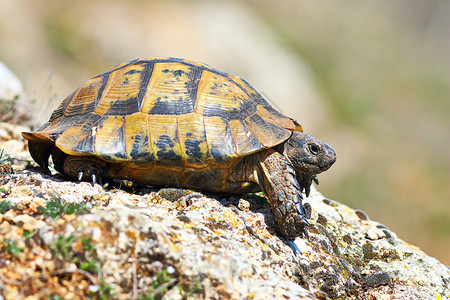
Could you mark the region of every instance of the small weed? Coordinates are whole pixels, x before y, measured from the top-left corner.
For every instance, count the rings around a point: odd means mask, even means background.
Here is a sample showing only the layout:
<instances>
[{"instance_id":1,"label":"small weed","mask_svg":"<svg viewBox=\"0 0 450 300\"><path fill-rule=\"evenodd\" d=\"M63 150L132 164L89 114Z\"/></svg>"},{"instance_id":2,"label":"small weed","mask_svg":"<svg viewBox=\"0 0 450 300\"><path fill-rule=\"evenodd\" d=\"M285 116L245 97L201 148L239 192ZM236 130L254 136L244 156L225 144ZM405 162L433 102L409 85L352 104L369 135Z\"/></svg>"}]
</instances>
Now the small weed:
<instances>
[{"instance_id":1,"label":"small weed","mask_svg":"<svg viewBox=\"0 0 450 300\"><path fill-rule=\"evenodd\" d=\"M85 252L85 261L81 262L80 266L81 268L82 269L87 271L93 274L97 274L98 272L98 268L97 266L101 263L98 259L97 251L94 244L92 242L92 236L90 236L87 238L82 237L81 239L83 247L83 249Z\"/></svg>"},{"instance_id":2,"label":"small weed","mask_svg":"<svg viewBox=\"0 0 450 300\"><path fill-rule=\"evenodd\" d=\"M39 206L38 209L43 215L47 217L51 217L55 219L59 218L62 215L64 211L63 205L61 202L57 201L51 201L46 203L45 207Z\"/></svg>"},{"instance_id":3,"label":"small weed","mask_svg":"<svg viewBox=\"0 0 450 300\"><path fill-rule=\"evenodd\" d=\"M17 246L16 242L14 241L5 239L6 247L7 251L13 256L17 257L19 253L24 249L22 248Z\"/></svg>"},{"instance_id":4,"label":"small weed","mask_svg":"<svg viewBox=\"0 0 450 300\"><path fill-rule=\"evenodd\" d=\"M27 248L33 248L36 242L35 241L33 238L37 233L37 231L33 230L27 230L29 231L24 231L22 235L23 239L24 242Z\"/></svg>"},{"instance_id":5,"label":"small weed","mask_svg":"<svg viewBox=\"0 0 450 300\"><path fill-rule=\"evenodd\" d=\"M35 233L33 230L27 230L29 231L24 231L24 233L22 235L24 239L28 239L32 237Z\"/></svg>"},{"instance_id":6,"label":"small weed","mask_svg":"<svg viewBox=\"0 0 450 300\"><path fill-rule=\"evenodd\" d=\"M0 151L0 175L6 175L14 173L14 171L11 165L11 159L10 155L5 153L3 148Z\"/></svg>"},{"instance_id":7,"label":"small weed","mask_svg":"<svg viewBox=\"0 0 450 300\"><path fill-rule=\"evenodd\" d=\"M197 294L202 292L202 287L200 278L197 278L194 284L190 286L189 285L188 292L193 294Z\"/></svg>"},{"instance_id":8,"label":"small weed","mask_svg":"<svg viewBox=\"0 0 450 300\"><path fill-rule=\"evenodd\" d=\"M174 285L178 280L177 278L173 278L173 272L169 272L167 268L157 274L155 279L152 284L152 286L146 295L142 296L139 300L148 300L161 299L164 294L170 289L174 288L179 289L180 287L176 285L175 287Z\"/></svg>"},{"instance_id":9,"label":"small weed","mask_svg":"<svg viewBox=\"0 0 450 300\"><path fill-rule=\"evenodd\" d=\"M82 237L81 239L83 252L81 254L73 249L73 244L77 238L74 236L65 237L62 235L60 235L56 242L50 243L49 246L54 255L54 257L63 261L76 263L80 268L87 271L92 274L97 274L98 272L97 264L100 264L95 246L92 242L92 237L90 236L87 238Z\"/></svg>"},{"instance_id":10,"label":"small weed","mask_svg":"<svg viewBox=\"0 0 450 300\"><path fill-rule=\"evenodd\" d=\"M96 250L94 244L92 242L92 236L88 236L88 238L86 238L82 237L81 239L83 246L83 250L91 252L95 252L96 254Z\"/></svg>"},{"instance_id":11,"label":"small weed","mask_svg":"<svg viewBox=\"0 0 450 300\"><path fill-rule=\"evenodd\" d=\"M3 214L7 212L8 210L16 208L16 206L11 204L9 201L5 200L4 201L0 201L0 213Z\"/></svg>"},{"instance_id":12,"label":"small weed","mask_svg":"<svg viewBox=\"0 0 450 300\"><path fill-rule=\"evenodd\" d=\"M52 200L46 203L45 207L40 206L38 209L44 216L54 218L52 219L57 219L64 214L69 215L73 214L78 215L89 213L89 209L87 205L78 203L64 203L59 199L57 200Z\"/></svg>"},{"instance_id":13,"label":"small weed","mask_svg":"<svg viewBox=\"0 0 450 300\"><path fill-rule=\"evenodd\" d=\"M99 299L103 300L106 299L110 299L114 297L114 295L112 287L105 282L103 278L101 278L100 281L100 287L98 292L99 294Z\"/></svg>"},{"instance_id":14,"label":"small weed","mask_svg":"<svg viewBox=\"0 0 450 300\"><path fill-rule=\"evenodd\" d=\"M89 272L89 273L96 274L98 273L98 269L97 266L98 260L94 259L92 259L85 261L81 262L80 267L80 268Z\"/></svg>"},{"instance_id":15,"label":"small weed","mask_svg":"<svg viewBox=\"0 0 450 300\"><path fill-rule=\"evenodd\" d=\"M172 279L172 274L167 271L169 270L166 269L160 272L156 275L156 279L152 284L155 288L160 286L171 281Z\"/></svg>"},{"instance_id":16,"label":"small weed","mask_svg":"<svg viewBox=\"0 0 450 300\"><path fill-rule=\"evenodd\" d=\"M87 205L82 203L70 203L65 205L64 213L69 215L70 214L80 215L89 213L90 211Z\"/></svg>"},{"instance_id":17,"label":"small weed","mask_svg":"<svg viewBox=\"0 0 450 300\"><path fill-rule=\"evenodd\" d=\"M81 237L82 246L81 251L74 249L74 244L78 239L74 236L65 237L60 235L57 240L49 245L54 258L63 262L74 263L79 268L93 275L97 275L99 273L99 269L102 265L102 261L98 257L97 250L91 236L86 237ZM114 289L110 285L106 284L103 278L99 277L100 284L97 291L93 292L96 296L95 299L109 299L114 297L112 290Z\"/></svg>"},{"instance_id":18,"label":"small weed","mask_svg":"<svg viewBox=\"0 0 450 300\"><path fill-rule=\"evenodd\" d=\"M5 193L6 195L7 191L7 190L3 188L0 188L0 193Z\"/></svg>"},{"instance_id":19,"label":"small weed","mask_svg":"<svg viewBox=\"0 0 450 300\"><path fill-rule=\"evenodd\" d=\"M177 285L173 288L179 289L181 296L185 299L188 297L192 297L196 294L200 294L202 291L201 281L198 277L195 283L194 283L190 285L186 288L180 285Z\"/></svg>"},{"instance_id":20,"label":"small weed","mask_svg":"<svg viewBox=\"0 0 450 300\"><path fill-rule=\"evenodd\" d=\"M75 240L75 236L70 236L66 238L62 235L59 235L57 241L49 244L49 246L55 258L60 259L64 261L68 261L68 262L72 261L77 258L73 258L74 252L72 248L72 244Z\"/></svg>"},{"instance_id":21,"label":"small weed","mask_svg":"<svg viewBox=\"0 0 450 300\"><path fill-rule=\"evenodd\" d=\"M4 149L1 149L0 152L0 164L10 164L11 160L11 158L9 154L5 153Z\"/></svg>"}]
</instances>

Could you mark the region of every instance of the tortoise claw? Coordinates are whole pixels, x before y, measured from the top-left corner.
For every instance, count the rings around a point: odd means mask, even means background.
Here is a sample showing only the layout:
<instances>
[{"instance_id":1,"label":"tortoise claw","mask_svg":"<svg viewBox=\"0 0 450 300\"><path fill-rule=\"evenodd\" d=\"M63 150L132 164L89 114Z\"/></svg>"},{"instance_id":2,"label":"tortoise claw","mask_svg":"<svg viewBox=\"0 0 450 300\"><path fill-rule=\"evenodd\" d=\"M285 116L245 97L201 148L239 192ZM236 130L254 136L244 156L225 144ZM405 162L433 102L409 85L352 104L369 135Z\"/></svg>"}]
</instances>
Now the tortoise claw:
<instances>
[{"instance_id":1,"label":"tortoise claw","mask_svg":"<svg viewBox=\"0 0 450 300\"><path fill-rule=\"evenodd\" d=\"M91 182L93 186L98 183L102 184L103 167L107 164L98 159L92 158L86 159L81 157L74 157L70 156L65 159L64 163L64 167L62 171L66 176L74 180Z\"/></svg>"},{"instance_id":2,"label":"tortoise claw","mask_svg":"<svg viewBox=\"0 0 450 300\"><path fill-rule=\"evenodd\" d=\"M303 205L300 201L297 206L297 210L300 215L300 222L301 222L307 226L310 226L310 224L307 219L306 216L305 210Z\"/></svg>"},{"instance_id":3,"label":"tortoise claw","mask_svg":"<svg viewBox=\"0 0 450 300\"><path fill-rule=\"evenodd\" d=\"M310 238L308 230L307 231L307 226L311 226L310 225L309 223L305 218L304 222L305 220L305 225L308 225L306 226L304 226L303 229L303 234L308 241Z\"/></svg>"},{"instance_id":4,"label":"tortoise claw","mask_svg":"<svg viewBox=\"0 0 450 300\"><path fill-rule=\"evenodd\" d=\"M306 226L310 226L310 224L306 218L304 217L303 216L302 221ZM305 229L305 226L304 227Z\"/></svg>"},{"instance_id":5,"label":"tortoise claw","mask_svg":"<svg viewBox=\"0 0 450 300\"><path fill-rule=\"evenodd\" d=\"M318 185L319 185L319 181L317 176L315 174L312 179L313 179L314 182Z\"/></svg>"},{"instance_id":6,"label":"tortoise claw","mask_svg":"<svg viewBox=\"0 0 450 300\"><path fill-rule=\"evenodd\" d=\"M309 197L310 193L310 186L307 186L304 188L306 197Z\"/></svg>"},{"instance_id":7,"label":"tortoise claw","mask_svg":"<svg viewBox=\"0 0 450 300\"><path fill-rule=\"evenodd\" d=\"M300 215L303 216L305 215L305 211L302 203L300 202L298 202L297 206L297 210Z\"/></svg>"},{"instance_id":8,"label":"tortoise claw","mask_svg":"<svg viewBox=\"0 0 450 300\"><path fill-rule=\"evenodd\" d=\"M289 246L290 246L293 251L293 252L295 256L298 252L298 254L302 254L301 250L298 247L294 241L295 240L288 240L287 242Z\"/></svg>"}]
</instances>

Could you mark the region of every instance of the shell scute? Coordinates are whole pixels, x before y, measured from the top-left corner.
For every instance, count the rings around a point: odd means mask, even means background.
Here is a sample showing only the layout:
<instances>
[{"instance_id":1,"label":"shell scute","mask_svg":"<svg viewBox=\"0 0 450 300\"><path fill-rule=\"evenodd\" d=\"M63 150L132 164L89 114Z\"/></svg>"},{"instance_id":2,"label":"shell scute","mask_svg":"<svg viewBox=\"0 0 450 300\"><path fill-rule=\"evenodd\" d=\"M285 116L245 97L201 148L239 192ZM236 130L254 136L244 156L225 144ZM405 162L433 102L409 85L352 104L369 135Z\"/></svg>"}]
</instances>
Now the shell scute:
<instances>
[{"instance_id":1,"label":"shell scute","mask_svg":"<svg viewBox=\"0 0 450 300\"><path fill-rule=\"evenodd\" d=\"M98 122L101 117L100 115L93 113L89 113L85 115L69 118L64 118L60 123L56 123L54 127L49 127L43 132L46 134L55 137L55 146L68 154L75 155L95 155L95 147L94 147L96 127Z\"/></svg>"},{"instance_id":2,"label":"shell scute","mask_svg":"<svg viewBox=\"0 0 450 300\"><path fill-rule=\"evenodd\" d=\"M196 98L192 96L197 94L195 93L194 83L196 79L199 75L191 66L183 65L176 63L159 63L155 65L153 75L148 85L148 91L146 95L146 100L142 111L143 113L164 115L192 113L194 111Z\"/></svg>"},{"instance_id":3,"label":"shell scute","mask_svg":"<svg viewBox=\"0 0 450 300\"><path fill-rule=\"evenodd\" d=\"M155 165L162 166L168 166L178 168L182 168L184 159L183 153L179 142L177 130L177 122L176 115L150 115L148 119L149 127L149 131L151 134L151 141L155 156Z\"/></svg>"},{"instance_id":4,"label":"shell scute","mask_svg":"<svg viewBox=\"0 0 450 300\"><path fill-rule=\"evenodd\" d=\"M95 112L101 115L129 115L135 113L140 112L145 96L150 78L152 77L153 68L153 64L149 63L144 64L130 65L119 69L111 73L103 75L104 78L109 77L108 82L104 89L103 95L99 95L100 97L95 109Z\"/></svg>"},{"instance_id":5,"label":"shell scute","mask_svg":"<svg viewBox=\"0 0 450 300\"><path fill-rule=\"evenodd\" d=\"M237 156L235 143L232 136L230 128L228 122L222 118L217 116L213 116L209 117L205 117L204 122L205 129L206 133L206 138L211 156L213 159L210 163L216 164L220 166L225 168L229 166Z\"/></svg>"},{"instance_id":6,"label":"shell scute","mask_svg":"<svg viewBox=\"0 0 450 300\"><path fill-rule=\"evenodd\" d=\"M96 155L108 161L118 161L123 160L128 158L125 145L125 134L124 123L125 117L121 116L103 116L99 121L97 126L92 127L92 135L95 140L94 146Z\"/></svg>"},{"instance_id":7,"label":"shell scute","mask_svg":"<svg viewBox=\"0 0 450 300\"><path fill-rule=\"evenodd\" d=\"M178 132L178 138L183 152L186 159L185 165L195 168L202 168L206 167L211 157L206 138L206 133L204 123L204 119L202 115L192 113L190 114L185 114L177 116Z\"/></svg>"},{"instance_id":8,"label":"shell scute","mask_svg":"<svg viewBox=\"0 0 450 300\"><path fill-rule=\"evenodd\" d=\"M87 82L78 89L73 95L70 100L70 101L64 109L64 117L69 118L82 115L93 112L95 108L96 104L96 99L101 96L101 89L105 84L107 80L103 77L95 77Z\"/></svg>"},{"instance_id":9,"label":"shell scute","mask_svg":"<svg viewBox=\"0 0 450 300\"><path fill-rule=\"evenodd\" d=\"M269 122L262 118L258 114L254 114L246 118L244 122L252 133L257 136L259 141L264 147L269 148L279 144L279 140L286 140L290 136L290 132L275 125Z\"/></svg>"},{"instance_id":10,"label":"shell scute","mask_svg":"<svg viewBox=\"0 0 450 300\"><path fill-rule=\"evenodd\" d=\"M78 89L77 90L67 97L64 100L52 114L48 122L42 125L38 130L39 131L43 130L56 120L60 119L65 113L67 107L70 103L76 93L77 93Z\"/></svg>"},{"instance_id":11,"label":"shell scute","mask_svg":"<svg viewBox=\"0 0 450 300\"><path fill-rule=\"evenodd\" d=\"M124 133L125 140L126 152L129 158L135 161L142 162L154 162L155 158L154 154L154 150L150 141L151 137L151 134L149 130L148 115L140 112L125 117L125 135Z\"/></svg>"},{"instance_id":12,"label":"shell scute","mask_svg":"<svg viewBox=\"0 0 450 300\"><path fill-rule=\"evenodd\" d=\"M197 102L196 112L207 117L212 116L218 116L228 120L239 118L241 118L247 114L251 114L256 108L256 104L249 100L247 95L235 84L227 78L209 71L204 71L198 87Z\"/></svg>"},{"instance_id":13,"label":"shell scute","mask_svg":"<svg viewBox=\"0 0 450 300\"><path fill-rule=\"evenodd\" d=\"M247 153L251 153L255 152L264 147L258 139L248 128L244 123L244 122L238 119L234 119L229 121L230 130L232 134L233 140L235 141L236 149L236 155L244 155Z\"/></svg>"}]
</instances>

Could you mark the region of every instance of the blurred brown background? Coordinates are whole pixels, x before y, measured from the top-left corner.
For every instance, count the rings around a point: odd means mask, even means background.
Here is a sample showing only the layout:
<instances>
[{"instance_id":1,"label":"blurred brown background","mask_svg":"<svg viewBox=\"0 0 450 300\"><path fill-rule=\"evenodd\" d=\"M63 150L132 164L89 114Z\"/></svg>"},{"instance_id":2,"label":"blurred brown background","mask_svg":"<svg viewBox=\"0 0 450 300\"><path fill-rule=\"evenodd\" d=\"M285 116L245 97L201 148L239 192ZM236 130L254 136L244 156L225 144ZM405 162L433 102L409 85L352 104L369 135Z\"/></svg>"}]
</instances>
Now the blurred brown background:
<instances>
[{"instance_id":1,"label":"blurred brown background","mask_svg":"<svg viewBox=\"0 0 450 300\"><path fill-rule=\"evenodd\" d=\"M51 112L63 99L83 82L120 62L140 57L169 56L186 58L207 63L221 70L243 77L264 94L284 113L299 120L305 130L330 143L339 155L336 165L320 177L320 191L328 197L364 211L373 219L382 222L405 240L420 247L446 264L450 264L450 38L450 2L445 0L353 1L250 0L246 1L116 1L96 0L48 1L0 0L0 58L23 82L27 100L33 103L34 124L39 124L47 120Z\"/></svg>"}]
</instances>

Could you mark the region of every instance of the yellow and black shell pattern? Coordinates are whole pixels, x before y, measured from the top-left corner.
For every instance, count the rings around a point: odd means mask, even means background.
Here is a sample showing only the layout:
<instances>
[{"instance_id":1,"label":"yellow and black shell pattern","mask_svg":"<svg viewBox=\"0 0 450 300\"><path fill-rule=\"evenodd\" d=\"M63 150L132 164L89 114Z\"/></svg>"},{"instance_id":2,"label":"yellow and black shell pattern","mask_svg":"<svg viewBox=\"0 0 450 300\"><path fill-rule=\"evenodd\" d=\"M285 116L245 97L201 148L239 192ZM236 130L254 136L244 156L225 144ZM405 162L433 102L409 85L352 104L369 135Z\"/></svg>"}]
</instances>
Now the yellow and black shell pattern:
<instances>
[{"instance_id":1,"label":"yellow and black shell pattern","mask_svg":"<svg viewBox=\"0 0 450 300\"><path fill-rule=\"evenodd\" d=\"M26 139L51 143L68 155L79 156L94 156L111 163L129 162L136 166L151 168L160 166L164 168L194 168L198 169L213 165L222 168L228 168L240 158L261 150L279 145L289 138L293 130L301 131L301 127L294 121L278 112L253 88L243 79L217 70L207 65L181 59L163 58L138 59L118 65L86 82L73 93L67 97L53 113L48 121L35 132L23 134Z\"/></svg>"}]
</instances>

